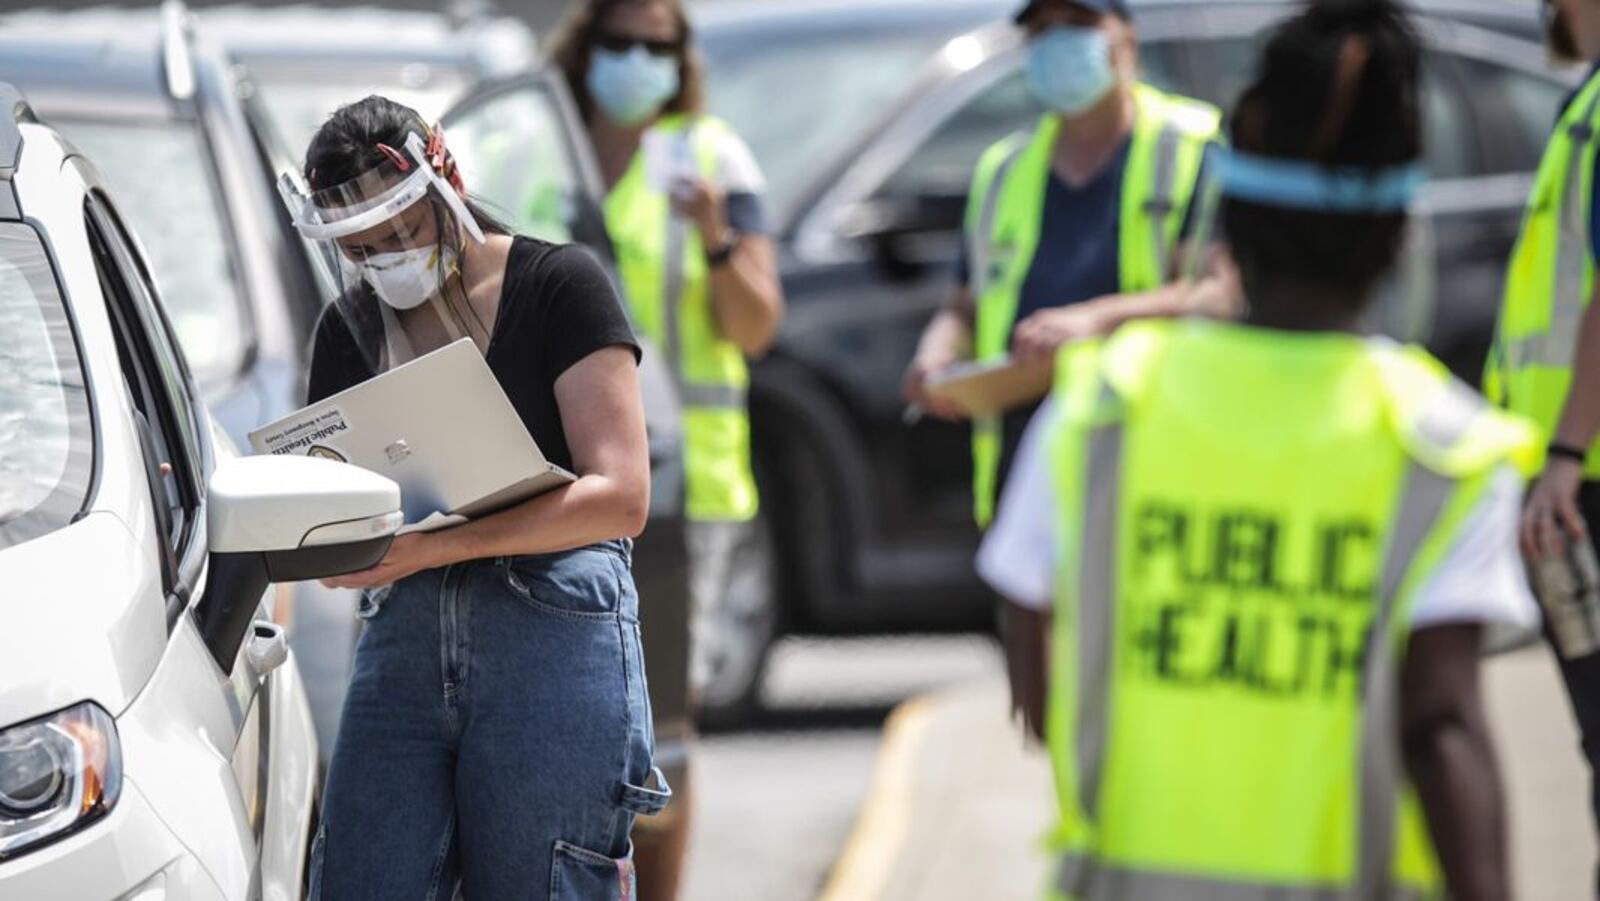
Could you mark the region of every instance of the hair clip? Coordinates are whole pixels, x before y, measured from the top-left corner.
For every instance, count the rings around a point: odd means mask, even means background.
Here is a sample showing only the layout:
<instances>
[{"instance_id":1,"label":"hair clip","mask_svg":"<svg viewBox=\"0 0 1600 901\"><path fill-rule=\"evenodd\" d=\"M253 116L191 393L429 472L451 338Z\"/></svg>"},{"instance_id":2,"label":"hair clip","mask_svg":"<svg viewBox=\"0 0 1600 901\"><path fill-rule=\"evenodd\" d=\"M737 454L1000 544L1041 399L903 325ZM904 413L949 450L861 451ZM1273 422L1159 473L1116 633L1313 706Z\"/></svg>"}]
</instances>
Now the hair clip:
<instances>
[{"instance_id":1,"label":"hair clip","mask_svg":"<svg viewBox=\"0 0 1600 901\"><path fill-rule=\"evenodd\" d=\"M410 161L405 158L405 156L398 151L384 143L378 143L375 148L392 162L402 172L409 172L411 165Z\"/></svg>"}]
</instances>

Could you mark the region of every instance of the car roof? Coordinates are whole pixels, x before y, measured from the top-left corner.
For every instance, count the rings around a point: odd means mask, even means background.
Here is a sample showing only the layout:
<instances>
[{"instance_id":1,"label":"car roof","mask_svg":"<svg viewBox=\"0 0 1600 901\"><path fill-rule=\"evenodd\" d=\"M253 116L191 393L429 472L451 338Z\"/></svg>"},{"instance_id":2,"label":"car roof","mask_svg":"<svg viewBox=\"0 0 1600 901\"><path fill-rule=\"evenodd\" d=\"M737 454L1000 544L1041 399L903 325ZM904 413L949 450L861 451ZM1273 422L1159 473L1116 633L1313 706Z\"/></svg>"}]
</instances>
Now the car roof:
<instances>
[{"instance_id":1,"label":"car roof","mask_svg":"<svg viewBox=\"0 0 1600 901\"><path fill-rule=\"evenodd\" d=\"M231 54L250 65L308 60L338 60L358 67L364 64L420 63L457 68L482 76L505 74L536 65L540 57L535 36L521 21L485 10L469 15L363 6L330 8L301 3L266 8L242 5L212 7L197 12L203 31L227 47ZM384 36L381 41L372 40L375 33Z\"/></svg>"},{"instance_id":2,"label":"car roof","mask_svg":"<svg viewBox=\"0 0 1600 901\"><path fill-rule=\"evenodd\" d=\"M35 107L49 115L84 114L128 119L167 120L192 115L191 98L196 85L195 66L223 67L225 62L193 44L182 31L184 23L150 9L96 8L69 12L29 11L0 16L0 77L20 84Z\"/></svg>"},{"instance_id":3,"label":"car roof","mask_svg":"<svg viewBox=\"0 0 1600 901\"><path fill-rule=\"evenodd\" d=\"M861 25L866 24L891 27L922 18L989 18L1006 21L1021 5L1020 0L704 0L693 8L695 26L708 32L814 24L820 26ZM1451 16L1486 22L1499 22L1537 25L1537 11L1533 3L1514 3L1503 0L1410 0L1406 7L1421 14ZM1166 9L1262 6L1289 6L1297 0L1130 0L1136 16L1139 9Z\"/></svg>"}]
</instances>

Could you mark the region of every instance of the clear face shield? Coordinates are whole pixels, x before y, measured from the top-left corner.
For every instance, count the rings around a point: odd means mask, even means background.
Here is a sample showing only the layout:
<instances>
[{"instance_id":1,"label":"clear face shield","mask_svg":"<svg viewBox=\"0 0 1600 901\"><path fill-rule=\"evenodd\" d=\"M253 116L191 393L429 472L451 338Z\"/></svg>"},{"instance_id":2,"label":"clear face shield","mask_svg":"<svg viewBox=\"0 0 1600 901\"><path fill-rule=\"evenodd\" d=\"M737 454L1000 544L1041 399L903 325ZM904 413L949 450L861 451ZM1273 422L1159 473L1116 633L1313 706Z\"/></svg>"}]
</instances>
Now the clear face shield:
<instances>
[{"instance_id":1,"label":"clear face shield","mask_svg":"<svg viewBox=\"0 0 1600 901\"><path fill-rule=\"evenodd\" d=\"M454 183L440 172L454 173L439 130L428 144L414 132L401 150L380 145L384 162L346 182L306 195L287 174L279 179L279 189L300 233L326 256L330 271L338 273L337 313L375 375L463 338L471 338L481 350L487 350L495 309L473 307L463 287L460 262L468 240L482 244L486 238L464 203L458 180Z\"/></svg>"}]
</instances>

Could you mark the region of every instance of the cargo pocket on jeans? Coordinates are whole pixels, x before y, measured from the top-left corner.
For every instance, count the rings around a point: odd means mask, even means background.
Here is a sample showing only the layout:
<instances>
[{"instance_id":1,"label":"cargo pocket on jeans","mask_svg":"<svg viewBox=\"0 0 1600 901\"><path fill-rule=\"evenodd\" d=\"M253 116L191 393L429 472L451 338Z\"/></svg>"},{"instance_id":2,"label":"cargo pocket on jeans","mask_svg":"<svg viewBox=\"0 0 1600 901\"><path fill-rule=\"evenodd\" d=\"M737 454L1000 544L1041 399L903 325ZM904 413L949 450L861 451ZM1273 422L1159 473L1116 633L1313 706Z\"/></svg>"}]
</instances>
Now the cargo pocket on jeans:
<instances>
[{"instance_id":1,"label":"cargo pocket on jeans","mask_svg":"<svg viewBox=\"0 0 1600 901\"><path fill-rule=\"evenodd\" d=\"M631 852L623 858L613 858L557 839L553 847L549 901L636 901L636 880Z\"/></svg>"},{"instance_id":2,"label":"cargo pocket on jeans","mask_svg":"<svg viewBox=\"0 0 1600 901\"><path fill-rule=\"evenodd\" d=\"M660 767L652 767L647 782L655 784L657 788L641 787L624 782L621 789L620 806L632 813L641 816L653 816L661 812L671 800L673 793Z\"/></svg>"}]
</instances>

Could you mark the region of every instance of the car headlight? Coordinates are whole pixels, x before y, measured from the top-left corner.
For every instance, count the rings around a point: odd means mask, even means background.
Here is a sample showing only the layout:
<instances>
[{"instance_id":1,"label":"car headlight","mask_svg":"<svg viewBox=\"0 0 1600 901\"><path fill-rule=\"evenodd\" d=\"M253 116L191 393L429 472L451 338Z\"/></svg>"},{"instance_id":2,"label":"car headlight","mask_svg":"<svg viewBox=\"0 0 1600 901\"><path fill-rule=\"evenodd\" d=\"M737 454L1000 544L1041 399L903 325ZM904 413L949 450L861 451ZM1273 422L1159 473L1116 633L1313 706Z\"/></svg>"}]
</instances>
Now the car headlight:
<instances>
[{"instance_id":1,"label":"car headlight","mask_svg":"<svg viewBox=\"0 0 1600 901\"><path fill-rule=\"evenodd\" d=\"M0 862L40 843L61 837L100 818L112 809L121 791L122 761L114 721L103 709L92 703L85 703L37 720L0 730Z\"/></svg>"}]
</instances>

